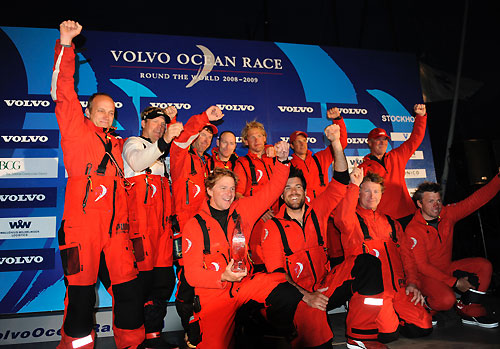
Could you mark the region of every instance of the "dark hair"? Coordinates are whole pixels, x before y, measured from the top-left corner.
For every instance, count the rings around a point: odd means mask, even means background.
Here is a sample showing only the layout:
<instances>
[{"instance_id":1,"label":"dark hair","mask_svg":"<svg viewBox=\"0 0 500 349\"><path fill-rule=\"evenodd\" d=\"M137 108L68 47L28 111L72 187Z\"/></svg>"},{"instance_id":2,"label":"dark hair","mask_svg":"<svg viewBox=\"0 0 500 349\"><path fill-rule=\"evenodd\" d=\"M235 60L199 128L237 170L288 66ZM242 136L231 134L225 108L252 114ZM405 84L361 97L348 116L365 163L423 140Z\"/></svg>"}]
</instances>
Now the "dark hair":
<instances>
[{"instance_id":1,"label":"dark hair","mask_svg":"<svg viewBox=\"0 0 500 349\"><path fill-rule=\"evenodd\" d=\"M369 181L380 185L383 193L385 188L384 183L384 178L378 174L370 171L368 172L367 172L362 181L360 185L360 188L362 184Z\"/></svg>"},{"instance_id":2,"label":"dark hair","mask_svg":"<svg viewBox=\"0 0 500 349\"><path fill-rule=\"evenodd\" d=\"M302 170L294 166L291 166L288 178L298 178L301 180L304 191L305 190L307 185L305 177Z\"/></svg>"},{"instance_id":3,"label":"dark hair","mask_svg":"<svg viewBox=\"0 0 500 349\"><path fill-rule=\"evenodd\" d=\"M224 130L226 131L221 132L218 137L219 141L221 139L222 135L227 134L225 133L229 133L232 134L236 139L236 136L233 131L228 130Z\"/></svg>"},{"instance_id":4,"label":"dark hair","mask_svg":"<svg viewBox=\"0 0 500 349\"><path fill-rule=\"evenodd\" d=\"M438 183L427 181L423 181L425 182L420 183L413 195L412 198L415 204L416 205L417 205L417 201L422 201L423 195L426 192L441 193L442 188L440 184Z\"/></svg>"}]
</instances>

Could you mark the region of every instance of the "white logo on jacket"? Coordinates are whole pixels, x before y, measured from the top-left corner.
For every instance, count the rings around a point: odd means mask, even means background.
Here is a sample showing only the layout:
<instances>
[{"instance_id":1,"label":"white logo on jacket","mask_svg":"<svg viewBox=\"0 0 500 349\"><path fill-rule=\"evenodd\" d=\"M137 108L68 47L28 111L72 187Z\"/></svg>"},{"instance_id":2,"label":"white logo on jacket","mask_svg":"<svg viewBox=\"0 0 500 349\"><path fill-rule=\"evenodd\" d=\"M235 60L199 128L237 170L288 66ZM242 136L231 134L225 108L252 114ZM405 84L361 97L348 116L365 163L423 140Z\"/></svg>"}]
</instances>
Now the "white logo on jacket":
<instances>
[{"instance_id":1,"label":"white logo on jacket","mask_svg":"<svg viewBox=\"0 0 500 349\"><path fill-rule=\"evenodd\" d=\"M96 202L105 196L107 192L107 188L103 185L101 183L100 188L101 186L102 191L97 197L95 200L95 202Z\"/></svg>"}]
</instances>

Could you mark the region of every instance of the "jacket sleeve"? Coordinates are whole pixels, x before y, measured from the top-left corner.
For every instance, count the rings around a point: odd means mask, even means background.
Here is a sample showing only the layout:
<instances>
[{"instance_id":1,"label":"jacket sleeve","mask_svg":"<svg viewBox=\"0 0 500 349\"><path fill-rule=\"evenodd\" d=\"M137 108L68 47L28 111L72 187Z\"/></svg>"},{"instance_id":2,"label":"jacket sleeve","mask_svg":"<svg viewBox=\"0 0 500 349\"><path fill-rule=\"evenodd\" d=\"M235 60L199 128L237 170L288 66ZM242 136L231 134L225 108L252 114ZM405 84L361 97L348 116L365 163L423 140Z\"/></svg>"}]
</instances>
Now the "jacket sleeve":
<instances>
[{"instance_id":1,"label":"jacket sleeve","mask_svg":"<svg viewBox=\"0 0 500 349\"><path fill-rule=\"evenodd\" d=\"M182 241L183 251L183 260L185 271L185 275L188 282L191 286L196 287L218 289L225 288L227 282L221 281L221 276L225 270L222 267L218 270L209 270L205 268L203 255L203 236L199 225L196 219L192 218L186 224L183 231Z\"/></svg>"},{"instance_id":2,"label":"jacket sleeve","mask_svg":"<svg viewBox=\"0 0 500 349\"><path fill-rule=\"evenodd\" d=\"M360 234L359 222L356 216L356 209L358 201L359 192L359 188L357 185L350 183L347 187L345 196L339 203L334 211L334 218L335 224L341 233L341 239L343 247L347 251L355 250L363 243L363 238Z\"/></svg>"},{"instance_id":3,"label":"jacket sleeve","mask_svg":"<svg viewBox=\"0 0 500 349\"><path fill-rule=\"evenodd\" d=\"M427 115L421 116L417 115L415 118L413 129L411 134L409 138L398 147L391 151L401 157L407 161L419 147L425 135L426 123L427 119Z\"/></svg>"},{"instance_id":4,"label":"jacket sleeve","mask_svg":"<svg viewBox=\"0 0 500 349\"><path fill-rule=\"evenodd\" d=\"M419 286L418 277L418 272L415 257L411 252L408 245L405 240L404 233L400 223L398 221L394 221L396 228L396 235L401 242L400 243L399 251L406 279L407 284L411 283Z\"/></svg>"},{"instance_id":5,"label":"jacket sleeve","mask_svg":"<svg viewBox=\"0 0 500 349\"><path fill-rule=\"evenodd\" d=\"M465 199L457 203L453 204L447 205L447 210L448 218L455 222L469 215L484 205L492 199L499 192L500 188L500 179L499 175L495 175L491 181L487 184L481 188Z\"/></svg>"},{"instance_id":6,"label":"jacket sleeve","mask_svg":"<svg viewBox=\"0 0 500 349\"><path fill-rule=\"evenodd\" d=\"M277 161L274 168L273 175L270 180L270 181L265 184L252 196L243 197L237 200L239 201L238 205L241 207L238 211L245 220L245 224L253 226L255 223L264 213L279 197L282 193L288 178L289 170L289 166L285 165L278 161Z\"/></svg>"},{"instance_id":7,"label":"jacket sleeve","mask_svg":"<svg viewBox=\"0 0 500 349\"><path fill-rule=\"evenodd\" d=\"M236 193L242 195L244 195L246 191L247 181L248 181L247 174L244 167L242 163L242 161L247 161L242 158L241 156L236 162L233 170L236 175L237 175L238 181L236 188Z\"/></svg>"},{"instance_id":8,"label":"jacket sleeve","mask_svg":"<svg viewBox=\"0 0 500 349\"><path fill-rule=\"evenodd\" d=\"M283 249L283 245L279 231L274 221L269 219L264 226L263 240L261 245L263 257L266 268L270 273L280 268L285 268L284 261L285 257Z\"/></svg>"},{"instance_id":9,"label":"jacket sleeve","mask_svg":"<svg viewBox=\"0 0 500 349\"><path fill-rule=\"evenodd\" d=\"M55 53L53 71L51 85L51 96L56 104L55 111L62 138L70 139L70 138L81 141L82 132L85 132L84 117L85 117L74 86L75 58L74 46L70 48L61 46L58 39L55 46Z\"/></svg>"},{"instance_id":10,"label":"jacket sleeve","mask_svg":"<svg viewBox=\"0 0 500 349\"><path fill-rule=\"evenodd\" d=\"M184 176L184 167L182 165L189 155L189 147L198 136L201 129L209 122L207 114L204 112L201 114L192 116L184 126L183 132L178 137L172 141L170 149L171 172L172 182Z\"/></svg>"},{"instance_id":11,"label":"jacket sleeve","mask_svg":"<svg viewBox=\"0 0 500 349\"><path fill-rule=\"evenodd\" d=\"M347 131L345 123L343 117L339 118L341 119L333 120L333 124L335 124L339 126L340 128L340 142L343 149L345 149L347 145Z\"/></svg>"},{"instance_id":12,"label":"jacket sleeve","mask_svg":"<svg viewBox=\"0 0 500 349\"><path fill-rule=\"evenodd\" d=\"M343 184L339 182L334 179L332 179L325 190L315 199L311 203L311 207L314 209L320 220L326 220L337 206L341 200L345 197L348 186Z\"/></svg>"},{"instance_id":13,"label":"jacket sleeve","mask_svg":"<svg viewBox=\"0 0 500 349\"><path fill-rule=\"evenodd\" d=\"M157 142L150 144L145 144L140 141L138 137L130 137L125 143L123 147L123 151L122 156L123 158L134 172L141 172L155 163L155 161L163 154L158 147Z\"/></svg>"},{"instance_id":14,"label":"jacket sleeve","mask_svg":"<svg viewBox=\"0 0 500 349\"><path fill-rule=\"evenodd\" d=\"M426 276L443 282L449 286L452 287L456 281L456 278L440 270L431 264L427 252L428 249L425 238L422 234L418 227L410 223L406 228L403 241L406 246L406 249L413 255L417 268L418 272Z\"/></svg>"}]
</instances>

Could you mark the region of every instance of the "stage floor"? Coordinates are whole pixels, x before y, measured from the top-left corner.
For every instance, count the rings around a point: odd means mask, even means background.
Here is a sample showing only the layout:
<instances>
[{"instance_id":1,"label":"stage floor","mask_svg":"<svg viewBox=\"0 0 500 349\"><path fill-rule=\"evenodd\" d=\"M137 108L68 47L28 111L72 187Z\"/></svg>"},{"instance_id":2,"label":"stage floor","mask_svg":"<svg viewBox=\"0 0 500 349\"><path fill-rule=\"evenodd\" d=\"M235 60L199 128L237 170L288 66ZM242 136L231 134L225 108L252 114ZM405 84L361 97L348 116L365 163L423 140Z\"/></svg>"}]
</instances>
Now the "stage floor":
<instances>
[{"instance_id":1,"label":"stage floor","mask_svg":"<svg viewBox=\"0 0 500 349\"><path fill-rule=\"evenodd\" d=\"M434 327L433 333L427 337L416 339L409 339L402 337L398 340L388 344L389 348L441 348L445 349L450 348L475 348L479 349L488 348L500 348L500 328L492 329L485 329L475 326L465 325L461 323L460 319L453 309L450 311L438 314L438 325ZM346 339L345 336L345 313L337 313L329 315L334 331L334 342L332 348L344 348ZM38 342L38 343L11 345L1 347L17 349L42 349L55 348L58 342ZM496 318L500 320L500 298L496 297L488 296L485 302ZM97 338L96 345L96 349L112 349L116 348L112 337ZM180 344L182 340L182 332L176 331L164 333L164 335L168 341L174 344ZM275 348L288 348L279 340L275 340L270 347Z\"/></svg>"}]
</instances>

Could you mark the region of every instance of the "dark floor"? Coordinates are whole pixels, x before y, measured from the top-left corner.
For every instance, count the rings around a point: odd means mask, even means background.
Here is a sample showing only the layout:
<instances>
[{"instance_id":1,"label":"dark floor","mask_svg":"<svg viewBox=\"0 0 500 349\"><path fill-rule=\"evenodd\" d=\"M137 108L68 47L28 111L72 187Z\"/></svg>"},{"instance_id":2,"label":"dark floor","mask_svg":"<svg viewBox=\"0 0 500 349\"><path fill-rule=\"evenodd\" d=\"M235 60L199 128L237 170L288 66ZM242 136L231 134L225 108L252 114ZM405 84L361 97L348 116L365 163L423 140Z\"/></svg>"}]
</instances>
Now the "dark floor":
<instances>
[{"instance_id":1,"label":"dark floor","mask_svg":"<svg viewBox=\"0 0 500 349\"><path fill-rule=\"evenodd\" d=\"M485 329L475 326L463 325L459 317L454 310L438 314L438 325L434 327L433 333L427 337L416 339L409 339L402 337L398 340L389 344L389 348L417 348L421 349L426 348L476 348L480 349L487 348L500 348L500 328L492 329ZM329 315L333 326L334 334L334 339L333 348L345 348L345 312ZM4 346L5 348L42 349L55 348L58 342L47 342L45 343L22 344L16 345ZM494 317L500 320L500 298L496 297L487 297L486 304ZM112 349L116 348L112 337L106 337L104 338L98 338L96 342L96 349ZM181 332L171 332L163 334L167 340L174 344L181 344L183 336ZM273 345L269 346L277 349L282 348L288 348L279 340L275 340Z\"/></svg>"}]
</instances>

